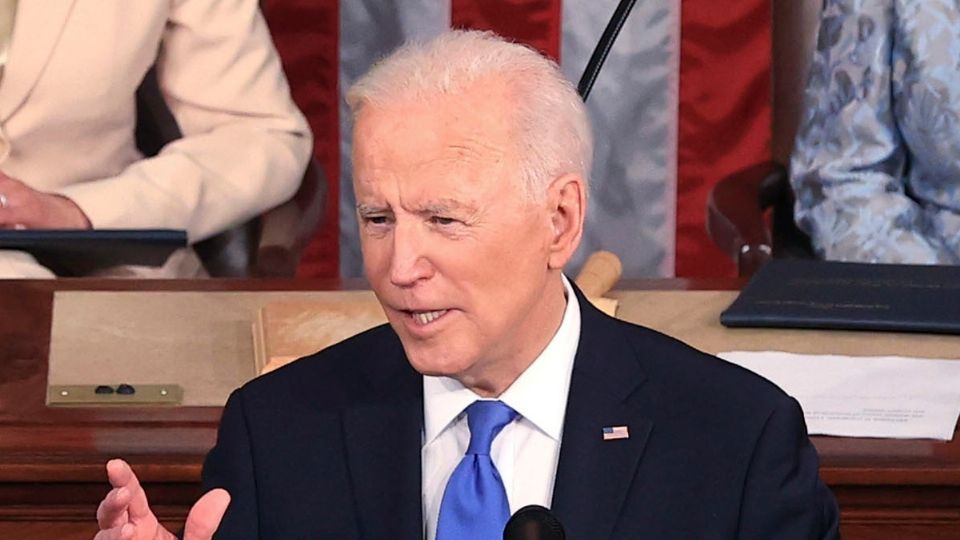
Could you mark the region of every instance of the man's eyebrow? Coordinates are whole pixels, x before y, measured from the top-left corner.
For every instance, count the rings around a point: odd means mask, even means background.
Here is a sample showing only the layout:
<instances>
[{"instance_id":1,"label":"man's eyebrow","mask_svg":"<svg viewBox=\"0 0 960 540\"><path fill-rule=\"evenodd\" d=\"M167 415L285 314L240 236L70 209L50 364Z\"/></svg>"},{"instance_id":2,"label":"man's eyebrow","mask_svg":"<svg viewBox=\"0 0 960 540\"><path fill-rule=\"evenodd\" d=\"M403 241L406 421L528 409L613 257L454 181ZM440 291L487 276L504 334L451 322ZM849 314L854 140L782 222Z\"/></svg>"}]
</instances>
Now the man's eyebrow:
<instances>
[{"instance_id":1,"label":"man's eyebrow","mask_svg":"<svg viewBox=\"0 0 960 540\"><path fill-rule=\"evenodd\" d=\"M356 207L357 212L361 215L366 215L385 212L389 211L389 208L381 206L372 206L364 204L357 204Z\"/></svg>"},{"instance_id":2,"label":"man's eyebrow","mask_svg":"<svg viewBox=\"0 0 960 540\"><path fill-rule=\"evenodd\" d=\"M419 213L441 213L459 210L473 211L475 210L474 206L455 199L447 199L445 198L426 202L420 206L417 211Z\"/></svg>"}]
</instances>

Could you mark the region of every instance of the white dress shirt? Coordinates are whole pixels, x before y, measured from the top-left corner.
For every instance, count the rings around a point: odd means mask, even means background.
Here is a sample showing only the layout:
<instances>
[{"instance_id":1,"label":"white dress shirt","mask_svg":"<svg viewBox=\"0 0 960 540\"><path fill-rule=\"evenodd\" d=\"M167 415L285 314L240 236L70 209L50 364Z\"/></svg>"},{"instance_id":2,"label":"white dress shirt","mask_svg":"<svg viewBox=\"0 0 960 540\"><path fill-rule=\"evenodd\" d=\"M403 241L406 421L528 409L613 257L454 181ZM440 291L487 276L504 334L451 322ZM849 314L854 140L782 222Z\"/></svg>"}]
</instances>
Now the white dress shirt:
<instances>
[{"instance_id":1,"label":"white dress shirt","mask_svg":"<svg viewBox=\"0 0 960 540\"><path fill-rule=\"evenodd\" d=\"M535 360L498 399L519 413L515 420L503 428L492 443L491 457L504 483L511 513L529 504L538 504L548 508L551 504L571 374L580 334L581 324L579 305L569 282L563 277L567 303L560 326L548 345ZM452 378L424 376L424 445L422 449L422 497L425 538L435 540L440 506L447 481L467 450L470 437L465 410L474 401L484 399Z\"/></svg>"}]
</instances>

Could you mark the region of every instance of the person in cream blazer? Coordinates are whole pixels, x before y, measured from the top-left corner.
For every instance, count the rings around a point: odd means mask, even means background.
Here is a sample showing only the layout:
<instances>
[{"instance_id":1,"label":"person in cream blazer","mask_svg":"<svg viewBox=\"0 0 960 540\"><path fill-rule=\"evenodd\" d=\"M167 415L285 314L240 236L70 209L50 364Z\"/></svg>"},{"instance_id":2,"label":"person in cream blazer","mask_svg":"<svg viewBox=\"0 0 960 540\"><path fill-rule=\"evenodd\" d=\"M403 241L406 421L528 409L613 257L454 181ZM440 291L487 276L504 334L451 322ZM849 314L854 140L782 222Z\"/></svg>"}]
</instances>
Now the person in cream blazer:
<instances>
[{"instance_id":1,"label":"person in cream blazer","mask_svg":"<svg viewBox=\"0 0 960 540\"><path fill-rule=\"evenodd\" d=\"M311 136L303 116L294 105L279 60L256 0L50 0L38 1L20 0L15 9L7 56L0 87L0 228L185 228L191 243L207 238L288 199L295 191L310 155ZM136 117L135 92L146 72L155 65L162 94L184 137L165 146L157 156L145 159L133 140ZM0 278L49 274L25 254L0 250Z\"/></svg>"}]
</instances>

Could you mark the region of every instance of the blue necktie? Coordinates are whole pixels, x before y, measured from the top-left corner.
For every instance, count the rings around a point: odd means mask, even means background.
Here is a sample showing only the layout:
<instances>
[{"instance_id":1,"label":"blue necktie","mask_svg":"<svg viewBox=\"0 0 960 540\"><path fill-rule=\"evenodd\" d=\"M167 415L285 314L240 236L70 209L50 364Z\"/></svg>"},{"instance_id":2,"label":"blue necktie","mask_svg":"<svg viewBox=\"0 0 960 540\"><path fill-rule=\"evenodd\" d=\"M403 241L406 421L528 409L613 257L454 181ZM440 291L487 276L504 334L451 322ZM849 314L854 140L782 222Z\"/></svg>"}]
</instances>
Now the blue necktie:
<instances>
[{"instance_id":1,"label":"blue necktie","mask_svg":"<svg viewBox=\"0 0 960 540\"><path fill-rule=\"evenodd\" d=\"M490 456L492 441L503 428L517 416L517 412L500 401L476 401L466 409L470 434L470 442L467 452L452 474L446 486L440 507L437 530L437 540L492 540L502 538L504 527L510 516L509 506L503 482Z\"/></svg>"}]
</instances>

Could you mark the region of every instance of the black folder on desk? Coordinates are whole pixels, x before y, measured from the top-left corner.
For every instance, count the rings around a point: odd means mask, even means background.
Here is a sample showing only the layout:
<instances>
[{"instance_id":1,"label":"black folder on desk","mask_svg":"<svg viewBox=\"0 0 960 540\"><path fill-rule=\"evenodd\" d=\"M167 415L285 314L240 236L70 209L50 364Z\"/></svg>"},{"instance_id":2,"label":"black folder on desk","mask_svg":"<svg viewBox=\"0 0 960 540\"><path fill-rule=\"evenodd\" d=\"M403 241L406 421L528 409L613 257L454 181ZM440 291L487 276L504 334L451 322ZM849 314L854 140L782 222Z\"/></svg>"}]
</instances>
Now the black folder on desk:
<instances>
[{"instance_id":1,"label":"black folder on desk","mask_svg":"<svg viewBox=\"0 0 960 540\"><path fill-rule=\"evenodd\" d=\"M747 284L730 307L720 315L721 324L730 327L776 327L941 333L960 334L960 267L848 263L787 259L776 259L762 267Z\"/></svg>"},{"instance_id":2,"label":"black folder on desk","mask_svg":"<svg viewBox=\"0 0 960 540\"><path fill-rule=\"evenodd\" d=\"M59 276L82 276L101 269L122 265L161 266L172 252L187 245L186 231L180 230L156 229L123 229L72 230L32 229L28 230L0 230L0 250L17 250L29 253L41 263Z\"/></svg>"}]
</instances>

